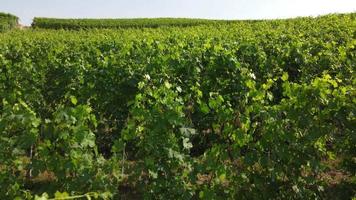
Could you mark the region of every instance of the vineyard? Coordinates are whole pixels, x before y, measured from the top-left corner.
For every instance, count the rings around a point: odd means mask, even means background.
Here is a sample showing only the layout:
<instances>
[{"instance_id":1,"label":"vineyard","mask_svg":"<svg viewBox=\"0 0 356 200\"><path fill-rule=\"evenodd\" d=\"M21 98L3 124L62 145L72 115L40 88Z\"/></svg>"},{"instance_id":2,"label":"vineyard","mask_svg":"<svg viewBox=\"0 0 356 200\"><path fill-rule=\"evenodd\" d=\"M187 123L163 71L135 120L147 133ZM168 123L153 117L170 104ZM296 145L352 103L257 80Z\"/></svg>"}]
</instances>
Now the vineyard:
<instances>
[{"instance_id":1,"label":"vineyard","mask_svg":"<svg viewBox=\"0 0 356 200\"><path fill-rule=\"evenodd\" d=\"M355 170L356 166L356 13L283 20L239 21L218 21L179 19L97 20L69 20L37 18L33 21L35 29L10 31L0 34L0 199L147 199L352 199L356 194ZM87 28L118 28L113 30Z\"/></svg>"}]
</instances>

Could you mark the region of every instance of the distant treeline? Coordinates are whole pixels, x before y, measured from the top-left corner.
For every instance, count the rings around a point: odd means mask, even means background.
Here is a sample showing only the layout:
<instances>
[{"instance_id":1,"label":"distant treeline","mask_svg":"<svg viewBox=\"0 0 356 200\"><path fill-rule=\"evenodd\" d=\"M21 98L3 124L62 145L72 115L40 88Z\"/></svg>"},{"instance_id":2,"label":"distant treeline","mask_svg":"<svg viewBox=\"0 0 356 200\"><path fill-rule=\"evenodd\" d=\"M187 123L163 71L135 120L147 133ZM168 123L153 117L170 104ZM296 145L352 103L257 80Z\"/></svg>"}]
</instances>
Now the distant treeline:
<instances>
[{"instance_id":1,"label":"distant treeline","mask_svg":"<svg viewBox=\"0 0 356 200\"><path fill-rule=\"evenodd\" d=\"M185 27L203 25L210 25L238 23L258 23L262 22L275 23L279 24L280 21L285 21L287 24L301 18L305 19L310 17L303 17L292 19L261 20L217 20L203 19L181 18L150 18L112 19L71 19L49 18L37 17L33 19L32 28L57 29L75 30L88 29L98 29L133 28L147 28L170 27ZM355 13L346 14L347 15L354 19L356 15ZM345 14L338 14L337 16L341 17Z\"/></svg>"},{"instance_id":2,"label":"distant treeline","mask_svg":"<svg viewBox=\"0 0 356 200\"><path fill-rule=\"evenodd\" d=\"M1 32L12 29L13 28L17 26L18 24L18 17L11 14L5 13L0 12L0 32Z\"/></svg>"},{"instance_id":3,"label":"distant treeline","mask_svg":"<svg viewBox=\"0 0 356 200\"><path fill-rule=\"evenodd\" d=\"M230 20L217 20L199 19L177 18L147 18L125 19L67 19L45 18L35 18L31 26L35 28L58 29L80 29L103 28L155 28L165 26L173 26L184 27L191 26L212 24L221 23L226 23L237 22Z\"/></svg>"}]
</instances>

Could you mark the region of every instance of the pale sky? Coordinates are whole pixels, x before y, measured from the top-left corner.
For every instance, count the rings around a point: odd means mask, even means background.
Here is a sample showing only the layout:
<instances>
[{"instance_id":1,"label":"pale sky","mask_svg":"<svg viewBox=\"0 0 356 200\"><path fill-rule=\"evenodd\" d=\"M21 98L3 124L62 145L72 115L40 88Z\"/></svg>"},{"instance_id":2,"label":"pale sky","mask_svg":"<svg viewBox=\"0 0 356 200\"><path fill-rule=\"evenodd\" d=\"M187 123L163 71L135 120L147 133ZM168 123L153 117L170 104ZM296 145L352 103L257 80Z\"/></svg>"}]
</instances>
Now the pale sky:
<instances>
[{"instance_id":1,"label":"pale sky","mask_svg":"<svg viewBox=\"0 0 356 200\"><path fill-rule=\"evenodd\" d=\"M34 17L80 18L128 18L151 17L179 17L196 18L219 19L261 19L286 18L300 16L315 16L324 14L335 13L356 12L356 0L0 0L0 12L8 12L17 15L20 19L20 23L30 25Z\"/></svg>"}]
</instances>

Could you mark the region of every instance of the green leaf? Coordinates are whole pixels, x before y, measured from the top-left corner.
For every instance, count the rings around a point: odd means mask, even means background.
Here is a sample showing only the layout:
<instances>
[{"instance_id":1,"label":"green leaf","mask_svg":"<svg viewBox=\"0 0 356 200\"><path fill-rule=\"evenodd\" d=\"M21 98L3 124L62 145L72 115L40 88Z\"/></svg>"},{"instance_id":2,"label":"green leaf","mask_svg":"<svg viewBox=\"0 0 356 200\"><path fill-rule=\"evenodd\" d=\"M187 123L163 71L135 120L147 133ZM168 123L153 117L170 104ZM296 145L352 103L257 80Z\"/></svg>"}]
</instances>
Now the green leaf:
<instances>
[{"instance_id":1,"label":"green leaf","mask_svg":"<svg viewBox=\"0 0 356 200\"><path fill-rule=\"evenodd\" d=\"M70 96L71 103L74 105L77 105L78 101L76 97L74 96Z\"/></svg>"},{"instance_id":2,"label":"green leaf","mask_svg":"<svg viewBox=\"0 0 356 200\"><path fill-rule=\"evenodd\" d=\"M49 195L47 193L43 193L41 196L37 196L36 194L35 199L36 200L48 200L49 199Z\"/></svg>"},{"instance_id":3,"label":"green leaf","mask_svg":"<svg viewBox=\"0 0 356 200\"><path fill-rule=\"evenodd\" d=\"M226 179L226 174L221 174L219 177L219 181L222 182L224 182Z\"/></svg>"},{"instance_id":4,"label":"green leaf","mask_svg":"<svg viewBox=\"0 0 356 200\"><path fill-rule=\"evenodd\" d=\"M289 78L289 76L287 72L284 72L281 78L283 81L287 81Z\"/></svg>"},{"instance_id":5,"label":"green leaf","mask_svg":"<svg viewBox=\"0 0 356 200\"><path fill-rule=\"evenodd\" d=\"M55 194L55 198L58 199L63 199L69 197L69 194L66 192L60 193L62 192L57 191Z\"/></svg>"},{"instance_id":6,"label":"green leaf","mask_svg":"<svg viewBox=\"0 0 356 200\"><path fill-rule=\"evenodd\" d=\"M173 86L167 81L165 81L164 84L167 89L169 89Z\"/></svg>"},{"instance_id":7,"label":"green leaf","mask_svg":"<svg viewBox=\"0 0 356 200\"><path fill-rule=\"evenodd\" d=\"M207 104L203 102L200 104L200 109L204 114L208 114L210 111L210 110Z\"/></svg>"},{"instance_id":8,"label":"green leaf","mask_svg":"<svg viewBox=\"0 0 356 200\"><path fill-rule=\"evenodd\" d=\"M179 93L183 92L182 91L182 88L179 86L176 88Z\"/></svg>"},{"instance_id":9,"label":"green leaf","mask_svg":"<svg viewBox=\"0 0 356 200\"><path fill-rule=\"evenodd\" d=\"M247 80L245 83L246 85L249 89L253 89L255 86L255 82L251 80Z\"/></svg>"},{"instance_id":10,"label":"green leaf","mask_svg":"<svg viewBox=\"0 0 356 200\"><path fill-rule=\"evenodd\" d=\"M149 170L149 176L153 178L153 179L157 179L158 177L158 173L151 170Z\"/></svg>"},{"instance_id":11,"label":"green leaf","mask_svg":"<svg viewBox=\"0 0 356 200\"><path fill-rule=\"evenodd\" d=\"M187 128L183 127L179 129L182 135L186 137L191 137L189 136L195 135L197 134L196 129L191 128Z\"/></svg>"},{"instance_id":12,"label":"green leaf","mask_svg":"<svg viewBox=\"0 0 356 200\"><path fill-rule=\"evenodd\" d=\"M142 82L142 81L138 83L138 89L141 89L139 90L143 89L144 85L145 87L145 82Z\"/></svg>"},{"instance_id":13,"label":"green leaf","mask_svg":"<svg viewBox=\"0 0 356 200\"><path fill-rule=\"evenodd\" d=\"M193 146L189 139L190 138L184 138L183 141L183 148L188 150L192 148Z\"/></svg>"}]
</instances>

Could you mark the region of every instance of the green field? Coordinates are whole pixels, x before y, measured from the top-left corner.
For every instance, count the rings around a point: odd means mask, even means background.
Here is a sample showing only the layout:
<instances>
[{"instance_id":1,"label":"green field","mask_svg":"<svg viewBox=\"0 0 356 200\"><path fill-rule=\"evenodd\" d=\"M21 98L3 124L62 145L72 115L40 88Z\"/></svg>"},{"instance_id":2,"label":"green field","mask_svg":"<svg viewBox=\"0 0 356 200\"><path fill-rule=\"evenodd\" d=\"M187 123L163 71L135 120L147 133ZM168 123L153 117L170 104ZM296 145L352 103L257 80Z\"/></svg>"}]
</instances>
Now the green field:
<instances>
[{"instance_id":1,"label":"green field","mask_svg":"<svg viewBox=\"0 0 356 200\"><path fill-rule=\"evenodd\" d=\"M32 29L0 32L0 199L67 199L71 198L84 199L96 198L103 199L351 199L355 197L356 141L356 13L281 20L230 21L192 20L188 19L74 20L36 18Z\"/></svg>"}]
</instances>

